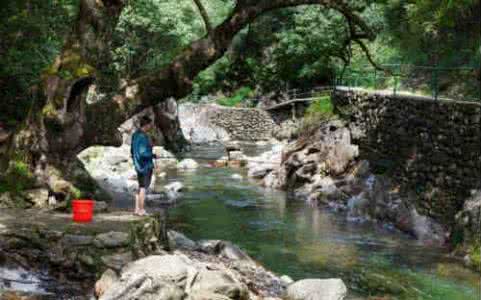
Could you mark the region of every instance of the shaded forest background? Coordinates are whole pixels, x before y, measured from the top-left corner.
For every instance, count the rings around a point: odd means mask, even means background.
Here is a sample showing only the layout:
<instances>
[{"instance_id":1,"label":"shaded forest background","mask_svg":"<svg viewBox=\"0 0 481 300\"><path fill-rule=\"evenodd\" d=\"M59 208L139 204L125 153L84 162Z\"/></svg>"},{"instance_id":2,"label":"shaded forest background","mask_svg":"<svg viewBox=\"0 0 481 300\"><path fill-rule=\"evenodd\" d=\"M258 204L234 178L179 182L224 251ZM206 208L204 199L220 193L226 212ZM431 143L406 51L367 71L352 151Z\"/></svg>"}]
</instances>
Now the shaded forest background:
<instances>
[{"instance_id":1,"label":"shaded forest background","mask_svg":"<svg viewBox=\"0 0 481 300\"><path fill-rule=\"evenodd\" d=\"M237 104L246 98L288 88L307 89L314 86L333 84L340 74L348 74L350 79L363 85L372 85L373 81L364 80L373 73L368 59L357 45L346 48L345 43L350 32L341 15L319 7L301 6L267 13L239 33L225 56L199 75L195 80L193 92L186 100L197 101L203 96L227 97L226 105ZM402 73L406 76L404 84L414 90L429 90L432 79L432 70L413 66L447 68L439 77L439 88L452 91L454 95L479 95L480 43L480 2L475 0L425 0L419 1L397 0L379 1L350 1L354 5L365 6L363 17L375 31L378 38L367 44L373 59L378 65L401 64L409 67ZM44 1L20 0L4 2L0 11L0 99L0 122L8 128L14 128L25 118L32 100L29 92L41 79L42 73L60 52L66 36L78 13L78 0L54 0ZM97 84L106 94L122 81L156 70L166 65L191 42L205 35L205 26L193 0L168 1L164 0L131 0L122 14L114 35L112 51L113 62L102 69L104 81ZM235 4L229 0L208 0L203 3L214 26L224 20ZM461 71L448 68L468 68ZM385 81L394 80L388 77Z\"/></svg>"}]
</instances>

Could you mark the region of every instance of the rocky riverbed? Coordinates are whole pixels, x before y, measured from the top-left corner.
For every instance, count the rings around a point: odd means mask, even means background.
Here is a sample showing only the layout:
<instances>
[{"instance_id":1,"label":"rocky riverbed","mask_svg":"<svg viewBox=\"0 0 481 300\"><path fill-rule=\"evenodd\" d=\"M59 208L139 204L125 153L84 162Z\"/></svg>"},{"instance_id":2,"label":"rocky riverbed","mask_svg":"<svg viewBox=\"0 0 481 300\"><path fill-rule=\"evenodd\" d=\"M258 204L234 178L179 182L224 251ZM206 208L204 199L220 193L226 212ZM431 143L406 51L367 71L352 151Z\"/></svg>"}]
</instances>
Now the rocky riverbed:
<instances>
[{"instance_id":1,"label":"rocky riverbed","mask_svg":"<svg viewBox=\"0 0 481 300\"><path fill-rule=\"evenodd\" d=\"M164 231L165 222L161 214L146 218L134 217L127 213L106 213L97 215L91 224L75 224L70 221L70 215L30 210L5 210L0 217L0 261L9 261L12 265L30 270L30 274L41 274L47 270L49 278L56 278L48 289L24 289L18 285L0 285L0 296L23 299L88 299L94 295L102 299L279 299L285 296L291 299L306 299L315 294L322 294L325 299L343 299L348 290L340 280L315 280L294 282L287 276L280 277L267 270L230 242L217 240L192 241L177 231ZM32 275L21 279L25 282L36 282L42 280ZM57 287L69 285L63 295ZM51 293L45 293L49 290L60 292L53 298ZM15 269L9 269L11 278ZM0 282L7 280L2 276Z\"/></svg>"},{"instance_id":2,"label":"rocky riverbed","mask_svg":"<svg viewBox=\"0 0 481 300\"><path fill-rule=\"evenodd\" d=\"M399 183L386 176L372 173L369 161L359 159L359 147L352 143L350 131L344 122L339 120L330 120L314 131L306 134L294 142L285 145L279 144L270 151L256 157L247 157L248 165L248 175L257 180L263 187L285 190L298 198L304 199L313 205L326 207L345 214L347 218L353 222L372 221L391 226L418 239L424 243L445 246L461 235L464 236L465 246L461 247L458 254L463 256L467 265L477 270L481 267L479 260L480 231L481 225L480 192L473 191L473 197L467 200L463 209L457 215L458 226L449 228L429 217L420 214L416 207L413 194L401 193Z\"/></svg>"}]
</instances>

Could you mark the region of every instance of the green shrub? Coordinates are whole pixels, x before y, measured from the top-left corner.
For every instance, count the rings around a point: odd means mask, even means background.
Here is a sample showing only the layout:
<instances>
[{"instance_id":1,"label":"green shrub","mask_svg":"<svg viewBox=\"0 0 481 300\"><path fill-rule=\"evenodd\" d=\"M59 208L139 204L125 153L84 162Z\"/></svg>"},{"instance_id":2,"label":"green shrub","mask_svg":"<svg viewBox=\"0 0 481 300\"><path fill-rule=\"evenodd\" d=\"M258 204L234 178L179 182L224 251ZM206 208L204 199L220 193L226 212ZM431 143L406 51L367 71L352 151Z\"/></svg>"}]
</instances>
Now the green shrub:
<instances>
[{"instance_id":1,"label":"green shrub","mask_svg":"<svg viewBox=\"0 0 481 300\"><path fill-rule=\"evenodd\" d=\"M468 252L469 252L471 261L472 261L473 267L478 270L481 270L481 246L478 244L474 244L476 245L471 246Z\"/></svg>"},{"instance_id":2,"label":"green shrub","mask_svg":"<svg viewBox=\"0 0 481 300\"><path fill-rule=\"evenodd\" d=\"M313 130L317 129L321 123L329 120L335 117L334 110L334 106L331 99L330 95L326 95L324 96L319 96L316 100L312 102L306 110L305 114L298 132L298 136L306 136L311 134Z\"/></svg>"},{"instance_id":3,"label":"green shrub","mask_svg":"<svg viewBox=\"0 0 481 300\"><path fill-rule=\"evenodd\" d=\"M17 194L26 189L30 188L34 183L34 179L26 163L19 160L17 160L10 163L10 166L7 172L3 178L0 178L0 193L9 192L13 194Z\"/></svg>"},{"instance_id":4,"label":"green shrub","mask_svg":"<svg viewBox=\"0 0 481 300\"><path fill-rule=\"evenodd\" d=\"M224 98L217 100L217 102L219 105L231 107L240 106L242 102L246 101L245 100L253 95L253 92L251 88L247 87L243 87L239 89L230 97Z\"/></svg>"},{"instance_id":5,"label":"green shrub","mask_svg":"<svg viewBox=\"0 0 481 300\"><path fill-rule=\"evenodd\" d=\"M328 94L327 96L322 96L318 97L318 99L312 102L307 109L306 112L305 116L308 117L315 115L322 115L326 117L332 117L334 114L334 107L332 103L331 98Z\"/></svg>"}]
</instances>

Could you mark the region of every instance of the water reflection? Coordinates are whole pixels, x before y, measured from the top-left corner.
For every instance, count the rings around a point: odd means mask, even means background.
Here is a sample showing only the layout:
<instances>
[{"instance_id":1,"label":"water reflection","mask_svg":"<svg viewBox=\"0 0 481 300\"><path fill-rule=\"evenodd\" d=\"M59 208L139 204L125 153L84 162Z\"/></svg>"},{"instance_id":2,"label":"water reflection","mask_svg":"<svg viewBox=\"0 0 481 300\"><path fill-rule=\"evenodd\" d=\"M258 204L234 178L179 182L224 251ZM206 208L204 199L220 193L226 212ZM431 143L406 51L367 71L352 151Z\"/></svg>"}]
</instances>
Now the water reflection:
<instances>
[{"instance_id":1,"label":"water reflection","mask_svg":"<svg viewBox=\"0 0 481 300\"><path fill-rule=\"evenodd\" d=\"M170 173L166 181L182 181L188 189L183 198L169 213L172 225L193 238L231 240L245 249L255 258L274 271L280 274L287 274L296 279L312 277L341 277L348 285L350 290L360 295L392 295L397 299L471 299L476 300L481 298L479 275L464 268L456 261L449 257L446 249L427 247L387 227L365 223L348 222L346 216L311 207L302 202L287 198L283 192L264 189L246 180L231 180L231 174L242 172L239 170L202 168L193 173Z\"/></svg>"}]
</instances>

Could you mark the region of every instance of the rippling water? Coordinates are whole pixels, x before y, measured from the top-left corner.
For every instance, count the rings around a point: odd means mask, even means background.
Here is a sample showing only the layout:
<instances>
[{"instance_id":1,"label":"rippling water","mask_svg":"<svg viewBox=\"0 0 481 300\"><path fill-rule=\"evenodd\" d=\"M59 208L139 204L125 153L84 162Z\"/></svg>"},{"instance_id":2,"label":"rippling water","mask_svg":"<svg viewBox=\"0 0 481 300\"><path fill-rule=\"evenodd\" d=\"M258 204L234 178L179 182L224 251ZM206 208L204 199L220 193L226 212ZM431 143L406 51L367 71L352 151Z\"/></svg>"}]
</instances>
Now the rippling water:
<instances>
[{"instance_id":1,"label":"rippling water","mask_svg":"<svg viewBox=\"0 0 481 300\"><path fill-rule=\"evenodd\" d=\"M231 179L232 174L241 173L246 178L242 171L228 168L217 169L204 167L192 172L172 172L162 181L157 181L159 186L171 181L182 181L188 189L183 198L169 212L169 218L174 227L195 239L221 239L230 240L239 245L257 260L278 274L286 274L296 279L312 277L320 278L339 277L345 281L354 296L391 295L391 299L468 299L481 300L480 275L462 267L459 262L449 257L446 249L425 246L410 238L385 226L347 221L346 216L309 206L303 202L287 198L284 192L263 189L247 179L241 180ZM220 156L219 149L201 149L202 155Z\"/></svg>"},{"instance_id":2,"label":"rippling water","mask_svg":"<svg viewBox=\"0 0 481 300\"><path fill-rule=\"evenodd\" d=\"M0 299L27 299L50 300L67 300L86 299L88 298L84 291L79 290L78 287L68 286L61 284L47 274L47 272L36 272L25 269L21 267L9 265L9 266L0 267ZM8 297L3 293L16 292L17 298L12 296Z\"/></svg>"}]
</instances>

